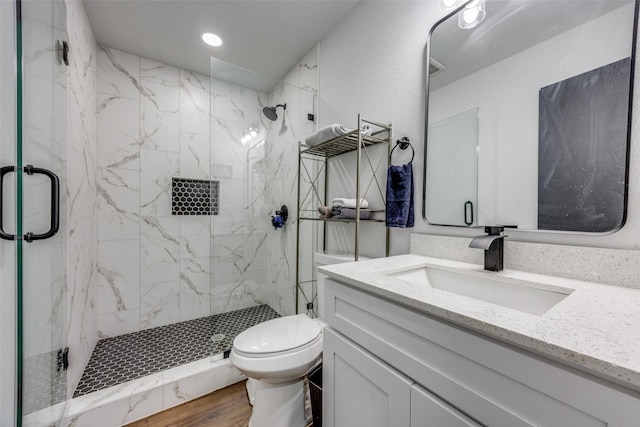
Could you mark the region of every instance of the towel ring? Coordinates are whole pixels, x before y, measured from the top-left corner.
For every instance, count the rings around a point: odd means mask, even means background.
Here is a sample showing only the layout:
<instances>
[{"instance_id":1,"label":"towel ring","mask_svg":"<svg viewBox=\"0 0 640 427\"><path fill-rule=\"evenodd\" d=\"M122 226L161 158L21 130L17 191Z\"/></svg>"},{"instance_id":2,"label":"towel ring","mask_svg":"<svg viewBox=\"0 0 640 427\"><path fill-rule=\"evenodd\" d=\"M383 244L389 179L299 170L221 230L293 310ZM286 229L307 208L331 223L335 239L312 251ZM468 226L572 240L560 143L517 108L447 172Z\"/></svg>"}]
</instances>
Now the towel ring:
<instances>
[{"instance_id":1,"label":"towel ring","mask_svg":"<svg viewBox=\"0 0 640 427\"><path fill-rule=\"evenodd\" d=\"M409 147L411 148L412 152L412 156L410 161L408 162L411 163L414 159L415 155L415 151L408 137L405 136L398 140L397 140L395 145L391 151L390 156L390 161L393 154L393 152L399 145L401 150L405 150ZM391 160L390 163L392 163Z\"/></svg>"}]
</instances>

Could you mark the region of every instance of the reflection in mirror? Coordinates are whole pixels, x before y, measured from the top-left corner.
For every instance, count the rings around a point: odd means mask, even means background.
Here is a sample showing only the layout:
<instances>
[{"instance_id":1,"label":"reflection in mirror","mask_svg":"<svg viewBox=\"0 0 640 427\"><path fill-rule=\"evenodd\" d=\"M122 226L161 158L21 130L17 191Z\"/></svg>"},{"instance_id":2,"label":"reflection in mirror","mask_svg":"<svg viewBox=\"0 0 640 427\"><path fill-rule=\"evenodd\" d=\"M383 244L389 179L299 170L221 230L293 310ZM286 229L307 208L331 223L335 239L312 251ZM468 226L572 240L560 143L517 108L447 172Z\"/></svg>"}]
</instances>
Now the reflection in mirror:
<instances>
[{"instance_id":1,"label":"reflection in mirror","mask_svg":"<svg viewBox=\"0 0 640 427\"><path fill-rule=\"evenodd\" d=\"M473 29L461 29L455 12L435 25L431 32L427 49L429 60L425 162L424 217L432 224L457 226L503 224L516 224L519 229L588 232L608 232L621 228L625 219L632 73L635 41L636 3L631 0L585 1L510 1L486 0L485 20ZM456 123L473 110L476 118L475 134ZM467 200L473 202L473 208L463 207ZM466 155L461 148L469 147Z\"/></svg>"},{"instance_id":2,"label":"reflection in mirror","mask_svg":"<svg viewBox=\"0 0 640 427\"><path fill-rule=\"evenodd\" d=\"M425 195L430 202L425 208L427 218L434 223L464 226L477 225L475 221L477 201L477 172L478 108L434 123L429 126L429 143L427 147L426 166Z\"/></svg>"}]
</instances>

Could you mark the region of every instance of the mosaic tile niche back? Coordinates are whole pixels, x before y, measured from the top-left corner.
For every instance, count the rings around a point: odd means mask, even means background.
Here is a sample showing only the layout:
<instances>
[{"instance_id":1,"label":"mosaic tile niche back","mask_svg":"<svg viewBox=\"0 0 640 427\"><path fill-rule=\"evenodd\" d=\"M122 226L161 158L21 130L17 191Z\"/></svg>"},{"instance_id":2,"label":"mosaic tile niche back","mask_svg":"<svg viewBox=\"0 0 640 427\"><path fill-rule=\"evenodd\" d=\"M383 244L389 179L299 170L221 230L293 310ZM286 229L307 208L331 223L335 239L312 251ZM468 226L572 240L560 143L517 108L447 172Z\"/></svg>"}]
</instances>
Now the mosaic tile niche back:
<instances>
[{"instance_id":1,"label":"mosaic tile niche back","mask_svg":"<svg viewBox=\"0 0 640 427\"><path fill-rule=\"evenodd\" d=\"M219 209L219 181L215 181L180 178L172 177L172 215L218 215Z\"/></svg>"}]
</instances>

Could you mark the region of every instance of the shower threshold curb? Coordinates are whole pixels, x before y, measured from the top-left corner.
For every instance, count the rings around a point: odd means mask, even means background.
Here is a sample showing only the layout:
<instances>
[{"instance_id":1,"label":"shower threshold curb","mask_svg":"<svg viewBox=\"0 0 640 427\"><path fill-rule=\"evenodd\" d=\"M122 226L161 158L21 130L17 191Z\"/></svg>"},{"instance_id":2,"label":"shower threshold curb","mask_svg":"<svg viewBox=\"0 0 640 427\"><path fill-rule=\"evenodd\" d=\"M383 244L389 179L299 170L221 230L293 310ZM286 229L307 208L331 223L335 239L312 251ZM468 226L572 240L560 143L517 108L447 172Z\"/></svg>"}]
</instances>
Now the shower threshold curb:
<instances>
[{"instance_id":1,"label":"shower threshold curb","mask_svg":"<svg viewBox=\"0 0 640 427\"><path fill-rule=\"evenodd\" d=\"M77 427L108 427L124 425L197 398L246 379L242 373L232 366L229 359L222 359L222 355L218 355L173 368L71 399L68 405L62 426ZM29 415L25 421L25 426L34 426L51 425L51 419L47 420L51 413L59 415L60 411L46 409Z\"/></svg>"}]
</instances>

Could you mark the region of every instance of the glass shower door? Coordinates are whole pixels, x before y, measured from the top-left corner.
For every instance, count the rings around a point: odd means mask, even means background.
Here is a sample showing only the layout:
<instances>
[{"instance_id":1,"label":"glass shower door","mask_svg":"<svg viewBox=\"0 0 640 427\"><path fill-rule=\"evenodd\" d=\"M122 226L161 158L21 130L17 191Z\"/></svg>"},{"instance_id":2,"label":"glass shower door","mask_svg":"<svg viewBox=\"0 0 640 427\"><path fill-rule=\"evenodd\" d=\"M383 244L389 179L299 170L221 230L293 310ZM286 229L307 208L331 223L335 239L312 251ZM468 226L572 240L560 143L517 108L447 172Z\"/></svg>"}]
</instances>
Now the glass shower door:
<instances>
[{"instance_id":1,"label":"glass shower door","mask_svg":"<svg viewBox=\"0 0 640 427\"><path fill-rule=\"evenodd\" d=\"M17 137L16 158L12 170L4 169L5 175L13 174L16 181L16 225L15 229L17 258L18 330L18 359L20 364L18 384L18 422L27 425L58 424L62 417L68 393L66 370L68 363L67 337L66 228L66 206L65 202L66 176L66 88L67 84L66 13L63 0L41 1L17 1L17 54L18 58L17 89Z\"/></svg>"}]
</instances>

